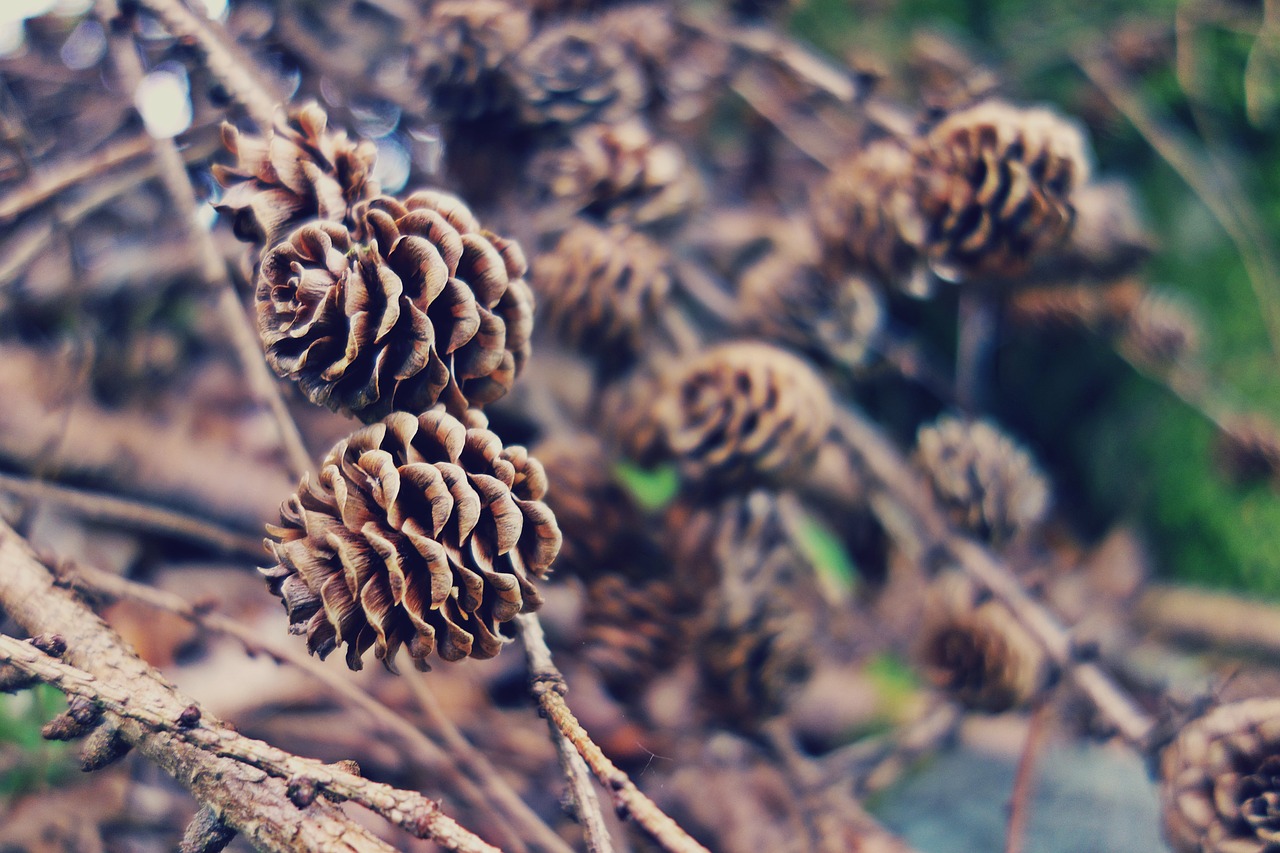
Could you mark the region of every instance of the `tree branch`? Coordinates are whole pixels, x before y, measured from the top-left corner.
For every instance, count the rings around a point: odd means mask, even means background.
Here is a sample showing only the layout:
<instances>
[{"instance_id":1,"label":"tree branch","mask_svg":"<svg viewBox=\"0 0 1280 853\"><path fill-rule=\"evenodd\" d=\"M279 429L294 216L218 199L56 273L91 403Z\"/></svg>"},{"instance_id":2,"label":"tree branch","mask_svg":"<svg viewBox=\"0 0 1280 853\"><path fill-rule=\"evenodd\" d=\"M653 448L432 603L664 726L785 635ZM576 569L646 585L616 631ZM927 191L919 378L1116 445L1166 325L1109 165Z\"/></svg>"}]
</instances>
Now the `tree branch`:
<instances>
[{"instance_id":1,"label":"tree branch","mask_svg":"<svg viewBox=\"0 0 1280 853\"><path fill-rule=\"evenodd\" d=\"M516 630L525 647L530 673L531 691L548 723L574 747L591 771L610 794L619 814L628 815L669 853L710 853L634 785L626 773L616 767L593 741L567 706L564 697L567 689L563 676L555 665L536 614L524 613L515 618Z\"/></svg>"},{"instance_id":2,"label":"tree branch","mask_svg":"<svg viewBox=\"0 0 1280 853\"><path fill-rule=\"evenodd\" d=\"M238 640L248 651L266 654L278 662L296 668L323 684L336 701L365 715L383 733L402 745L420 768L439 776L442 784L500 831L503 846L512 851L525 850L525 840L548 853L569 853L570 848L530 809L481 755L450 761L438 746L399 713L386 706L346 676L303 652L296 644L263 636L249 627L221 613L200 608L178 596L95 568L77 564L60 571L59 579L80 589L115 600L127 599L178 616L206 630ZM456 727L452 733L475 752ZM470 777L478 776L482 784L477 786ZM488 772L477 770L482 761Z\"/></svg>"},{"instance_id":3,"label":"tree branch","mask_svg":"<svg viewBox=\"0 0 1280 853\"><path fill-rule=\"evenodd\" d=\"M257 336L228 276L224 262L209 232L198 218L199 204L181 156L173 139L153 139L153 152L160 170L160 178L176 209L184 218L189 236L194 241L200 260L199 268L205 284L217 294L217 308L254 396L271 411L293 476L300 479L311 467L311 456L288 409L276 379L264 361ZM113 57L124 89L135 92L143 79L143 68L129 31L111 36ZM176 19L190 18L196 30L212 38L212 34L189 12L178 4L152 0L146 5L167 8ZM108 31L112 31L111 22L118 12L116 0L98 0ZM252 80L245 70L248 65L236 66L234 70ZM214 70L214 59L210 56L210 69Z\"/></svg>"},{"instance_id":4,"label":"tree branch","mask_svg":"<svg viewBox=\"0 0 1280 853\"><path fill-rule=\"evenodd\" d=\"M117 721L121 735L142 754L165 770L259 849L289 853L300 848L387 853L393 849L347 818L337 808L320 800L301 810L288 799L285 783L258 770L201 749L168 730L158 730L123 717ZM52 575L36 559L28 544L6 524L0 521L0 606L30 634L56 634L66 641L65 661L88 679L89 687L121 690L134 708L160 709L173 721L192 703L126 647L120 637L69 592L55 587ZM7 638L29 662L33 647Z\"/></svg>"},{"instance_id":5,"label":"tree branch","mask_svg":"<svg viewBox=\"0 0 1280 853\"><path fill-rule=\"evenodd\" d=\"M899 539L910 552L954 561L963 571L1000 599L1044 648L1051 659L1065 673L1070 674L1076 684L1127 743L1143 751L1155 722L1095 663L1081 659L1070 633L1048 609L1031 597L1007 567L987 549L953 532L924 486L911 471L902 456L871 422L849 408L842 408L838 417L838 433L865 472L875 494L871 502L889 533Z\"/></svg>"}]
</instances>

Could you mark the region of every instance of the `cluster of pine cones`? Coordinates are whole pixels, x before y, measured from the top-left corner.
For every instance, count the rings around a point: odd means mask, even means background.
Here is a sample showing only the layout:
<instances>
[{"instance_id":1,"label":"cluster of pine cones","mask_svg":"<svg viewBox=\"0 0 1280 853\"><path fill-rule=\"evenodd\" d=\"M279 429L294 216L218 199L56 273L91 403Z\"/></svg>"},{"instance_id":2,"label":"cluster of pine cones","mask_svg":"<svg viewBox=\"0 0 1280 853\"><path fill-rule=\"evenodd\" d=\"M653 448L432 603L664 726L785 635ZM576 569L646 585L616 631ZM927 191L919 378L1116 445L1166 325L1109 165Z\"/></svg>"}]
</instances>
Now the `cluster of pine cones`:
<instances>
[{"instance_id":1,"label":"cluster of pine cones","mask_svg":"<svg viewBox=\"0 0 1280 853\"><path fill-rule=\"evenodd\" d=\"M402 647L416 664L497 654L505 622L539 605L547 588L573 588L581 604L580 625L558 643L561 659L589 668L640 717L649 684L682 667L693 672L705 722L750 732L782 714L814 669L832 660L832 625L866 616L861 601L829 589L802 531L826 524L854 557L869 597L887 572L886 539L841 437L840 420L867 389L926 382L894 353L923 314L953 311L957 293L997 305L1013 322L1040 328L1065 322L1105 333L1133 361L1154 372L1183 370L1196 353L1195 318L1132 281L1145 249L1111 224L1134 219L1125 197L1093 181L1084 133L1054 111L959 94L915 112L850 82L847 97L797 73L785 89L796 116L838 116L850 130L832 163L791 149L784 132L714 144L727 91L751 94L789 69L748 37L783 3L735 3L712 25L659 3L438 1L413 20L401 56L377 66L341 47L311 55L302 90L323 97L326 85L391 102L411 122L433 125L444 159L414 164L409 179L434 188L387 195L379 191L373 144L334 130L324 109L309 103L257 133L225 132L235 163L218 169L222 212L250 243L258 322L268 363L311 401L367 423L332 449L269 528L275 565L264 571L311 650L324 656L344 645L352 669L370 647L389 668ZM1050 508L1050 486L1035 457L989 418L947 413L948 399L911 425L919 485L957 531L1004 555L1037 548ZM1044 694L1055 675L1045 653L1007 608L955 574L931 571L911 649L930 685L968 708L992 713L1026 705ZM1170 833L1181 850L1263 850L1277 842L1275 733L1246 713L1259 745L1226 793L1206 794L1209 749L1188 732L1165 754ZM372 26L355 3L340 2L301 29L310 37ZM676 481L657 501L635 490L646 469ZM541 461L498 437L509 430L533 441ZM1241 713L1212 717L1212 737L1222 738ZM351 105L329 97L335 115Z\"/></svg>"}]
</instances>

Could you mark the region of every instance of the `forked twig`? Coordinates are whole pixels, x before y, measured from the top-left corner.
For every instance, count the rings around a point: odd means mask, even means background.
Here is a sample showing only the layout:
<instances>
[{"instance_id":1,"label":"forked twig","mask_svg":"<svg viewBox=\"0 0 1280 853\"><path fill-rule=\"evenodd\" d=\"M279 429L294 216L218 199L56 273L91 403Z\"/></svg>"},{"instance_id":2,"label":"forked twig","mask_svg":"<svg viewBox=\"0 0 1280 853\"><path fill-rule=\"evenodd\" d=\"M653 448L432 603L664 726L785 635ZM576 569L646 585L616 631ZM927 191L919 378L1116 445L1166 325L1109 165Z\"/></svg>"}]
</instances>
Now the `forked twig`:
<instances>
[{"instance_id":1,"label":"forked twig","mask_svg":"<svg viewBox=\"0 0 1280 853\"><path fill-rule=\"evenodd\" d=\"M80 589L115 600L127 600L176 615L208 631L233 638L250 651L263 653L280 663L294 667L323 684L339 702L364 714L383 732L396 739L423 769L440 775L449 788L503 832L503 844L511 851L525 849L523 838L538 848L553 853L568 853L569 847L529 808L483 757L470 755L476 751L446 717L432 720L447 735L444 739L449 756L404 717L355 684L343 674L304 653L295 644L261 636L257 631L223 614L197 606L177 595L91 567L77 564L68 566L63 580ZM458 753L467 750L466 760L460 760ZM473 784L471 776L478 777L481 785ZM494 812L496 806L505 814Z\"/></svg>"},{"instance_id":2,"label":"forked twig","mask_svg":"<svg viewBox=\"0 0 1280 853\"><path fill-rule=\"evenodd\" d=\"M629 816L669 853L710 853L695 840L636 786L627 775L615 765L592 740L568 707L564 697L567 689L563 675L554 663L536 614L524 613L515 618L516 630L525 648L530 671L531 691L543 714L558 733L572 745L594 775L609 793L618 812Z\"/></svg>"},{"instance_id":3,"label":"forked twig","mask_svg":"<svg viewBox=\"0 0 1280 853\"><path fill-rule=\"evenodd\" d=\"M839 411L837 430L846 448L856 457L876 493L871 502L890 534L901 539L911 551L932 557L954 561L963 571L1001 600L1036 639L1063 673L1068 673L1080 689L1127 743L1140 751L1146 750L1154 722L1102 668L1080 655L1071 634L1046 607L1030 596L1006 565L984 547L955 533L895 447L863 416L845 407Z\"/></svg>"},{"instance_id":4,"label":"forked twig","mask_svg":"<svg viewBox=\"0 0 1280 853\"><path fill-rule=\"evenodd\" d=\"M80 697L121 718L133 721L152 732L164 733L220 757L229 758L289 782L294 801L310 805L322 791L370 809L416 837L429 838L449 850L465 853L500 853L442 813L438 804L422 795L365 779L342 767L293 755L268 744L236 733L215 720L207 719L197 706L171 702L145 705L136 701L134 691L53 658L31 645L0 633L0 660L70 696Z\"/></svg>"},{"instance_id":5,"label":"forked twig","mask_svg":"<svg viewBox=\"0 0 1280 853\"><path fill-rule=\"evenodd\" d=\"M1025 838L1034 787L1036 765L1048 733L1048 721L1052 706L1041 700L1032 712L1023 749L1018 762L1009 803L1005 848L1005 853L1021 853L1025 848Z\"/></svg>"}]
</instances>

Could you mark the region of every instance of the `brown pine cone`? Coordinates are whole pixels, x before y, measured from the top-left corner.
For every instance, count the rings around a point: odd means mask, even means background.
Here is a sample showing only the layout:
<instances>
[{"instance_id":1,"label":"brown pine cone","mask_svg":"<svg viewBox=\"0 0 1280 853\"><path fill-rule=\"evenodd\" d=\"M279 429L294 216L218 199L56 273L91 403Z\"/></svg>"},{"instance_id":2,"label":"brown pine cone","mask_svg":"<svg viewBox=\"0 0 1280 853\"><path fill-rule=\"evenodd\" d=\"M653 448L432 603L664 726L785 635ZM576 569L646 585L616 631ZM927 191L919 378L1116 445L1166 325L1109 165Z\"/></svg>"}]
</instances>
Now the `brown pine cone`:
<instances>
[{"instance_id":1,"label":"brown pine cone","mask_svg":"<svg viewBox=\"0 0 1280 853\"><path fill-rule=\"evenodd\" d=\"M402 202L384 196L362 205L357 214L359 231L354 234L338 223L320 222L303 226L265 256L257 288L258 322L268 362L280 376L295 379L311 401L371 422L395 409L419 412L443 400L455 414L469 405L483 405L505 394L528 357L532 325L532 296L524 277L527 265L517 244L482 230L464 204L453 196L431 191L415 193Z\"/></svg>"},{"instance_id":2,"label":"brown pine cone","mask_svg":"<svg viewBox=\"0 0 1280 853\"><path fill-rule=\"evenodd\" d=\"M668 255L657 243L621 224L607 230L579 221L563 234L554 249L538 258L532 282L545 318L559 340L581 351L592 353L611 362L628 362L640 351L651 334L656 317L665 306L671 287Z\"/></svg>"},{"instance_id":3,"label":"brown pine cone","mask_svg":"<svg viewBox=\"0 0 1280 853\"><path fill-rule=\"evenodd\" d=\"M780 348L757 342L733 342L712 347L689 362L674 365L664 380L656 411L665 443L677 460L684 476L691 482L713 481L722 485L782 480L805 471L829 433L834 417L832 400L824 382L808 364Z\"/></svg>"},{"instance_id":4,"label":"brown pine cone","mask_svg":"<svg viewBox=\"0 0 1280 853\"><path fill-rule=\"evenodd\" d=\"M354 142L343 132L328 130L326 112L313 102L289 114L287 121L268 131L264 137L242 133L228 123L222 126L223 145L238 159L234 166L213 165L213 175L227 190L216 209L231 218L236 237L261 247L273 247L299 224L318 219L353 227L353 209L359 201L377 195L378 187L371 177L377 150L370 141Z\"/></svg>"},{"instance_id":5,"label":"brown pine cone","mask_svg":"<svg viewBox=\"0 0 1280 853\"><path fill-rule=\"evenodd\" d=\"M429 96L432 113L448 119L469 120L500 112L514 103L514 94L507 79L498 69L528 41L533 30L529 11L522 5L514 5L504 0L446 0L432 6L422 30L423 36L417 43L414 65Z\"/></svg>"},{"instance_id":6,"label":"brown pine cone","mask_svg":"<svg viewBox=\"0 0 1280 853\"><path fill-rule=\"evenodd\" d=\"M905 290L918 290L915 283L922 227L912 194L912 176L915 163L906 148L893 140L880 140L871 144L835 169L815 194L811 204L812 216L826 265L832 273L851 271L869 273L885 285L893 285Z\"/></svg>"},{"instance_id":7,"label":"brown pine cone","mask_svg":"<svg viewBox=\"0 0 1280 853\"><path fill-rule=\"evenodd\" d=\"M659 578L637 581L606 573L593 578L588 582L583 627L583 655L615 694L626 699L642 691L658 675L671 668L688 646L688 623L694 603L669 579Z\"/></svg>"},{"instance_id":8,"label":"brown pine cone","mask_svg":"<svg viewBox=\"0 0 1280 853\"><path fill-rule=\"evenodd\" d=\"M946 574L936 580L926 608L918 652L925 676L930 683L969 709L998 713L1029 703L1047 684L1052 670L1045 651L1002 603L991 599L977 604L978 597L971 581L954 574Z\"/></svg>"},{"instance_id":9,"label":"brown pine cone","mask_svg":"<svg viewBox=\"0 0 1280 853\"><path fill-rule=\"evenodd\" d=\"M546 481L538 464L519 448L504 448L497 436L486 430L468 428L438 408L417 417L398 411L339 442L327 455L314 481L305 474L297 492L281 506L281 525L268 525L268 546L278 564L262 570L286 607L292 633L306 633L308 649L322 658L346 642L348 667L359 670L369 646L389 670L401 646L406 646L416 668L426 670L433 649L442 660L494 657L503 644L498 625L540 605L541 599L531 580L544 577L559 550L561 536L551 511L540 501Z\"/></svg>"},{"instance_id":10,"label":"brown pine cone","mask_svg":"<svg viewBox=\"0 0 1280 853\"><path fill-rule=\"evenodd\" d=\"M606 574L637 578L652 574L661 561L649 536L646 518L631 493L613 472L610 460L599 440L588 434L575 434L542 442L537 447L538 456L545 470L549 485L545 501L555 515L563 535L563 543L556 565L558 572L588 578Z\"/></svg>"},{"instance_id":11,"label":"brown pine cone","mask_svg":"<svg viewBox=\"0 0 1280 853\"><path fill-rule=\"evenodd\" d=\"M919 430L914 458L916 465L924 474L935 497L958 527L994 545L1004 545L1035 527L1045 515L1049 501L1049 487L1029 454L993 424L984 420L966 421L945 415L934 423Z\"/></svg>"},{"instance_id":12,"label":"brown pine cone","mask_svg":"<svg viewBox=\"0 0 1280 853\"><path fill-rule=\"evenodd\" d=\"M615 122L635 114L645 102L646 89L641 68L623 44L614 39L602 38L591 22L570 21L547 27L514 58L511 72L527 120L532 123L571 125L592 122Z\"/></svg>"},{"instance_id":13,"label":"brown pine cone","mask_svg":"<svg viewBox=\"0 0 1280 853\"><path fill-rule=\"evenodd\" d=\"M991 99L947 116L919 141L916 150L916 199L924 224L923 245L936 273L947 279L990 276L1009 279L1024 274L1038 256L1066 241L1074 225L1073 191L1089 179L1085 142L1078 127L1046 109L1023 109Z\"/></svg>"},{"instance_id":14,"label":"brown pine cone","mask_svg":"<svg viewBox=\"0 0 1280 853\"><path fill-rule=\"evenodd\" d=\"M1280 848L1280 699L1254 699L1221 706L1186 726L1160 757L1162 813L1165 838L1176 853L1272 853Z\"/></svg>"},{"instance_id":15,"label":"brown pine cone","mask_svg":"<svg viewBox=\"0 0 1280 853\"><path fill-rule=\"evenodd\" d=\"M811 608L817 596L813 573L792 539L773 494L759 490L709 508L689 509L680 503L668 513L668 527L673 545L673 562L679 579L710 596L708 611L694 643L700 675L704 706L720 723L749 731L784 710L790 694L811 672L814 625Z\"/></svg>"},{"instance_id":16,"label":"brown pine cone","mask_svg":"<svg viewBox=\"0 0 1280 853\"><path fill-rule=\"evenodd\" d=\"M597 124L584 127L575 133L568 147L549 150L539 155L529 169L532 179L545 197L571 205L582 213L609 223L624 222L639 227L670 221L687 214L700 195L700 180L675 141L657 139L641 120L633 119L616 125Z\"/></svg>"},{"instance_id":17,"label":"brown pine cone","mask_svg":"<svg viewBox=\"0 0 1280 853\"><path fill-rule=\"evenodd\" d=\"M1280 483L1280 429L1272 419L1262 414L1229 416L1219 427L1215 443L1215 458L1228 477L1238 483L1265 481Z\"/></svg>"},{"instance_id":18,"label":"brown pine cone","mask_svg":"<svg viewBox=\"0 0 1280 853\"><path fill-rule=\"evenodd\" d=\"M747 270L740 279L739 305L746 327L765 338L792 346L818 361L846 368L861 366L879 336L883 319L883 307L876 291L859 276L842 276L833 280L825 276L806 259L785 250L775 250Z\"/></svg>"},{"instance_id":19,"label":"brown pine cone","mask_svg":"<svg viewBox=\"0 0 1280 853\"><path fill-rule=\"evenodd\" d=\"M1165 293L1153 291L1145 295L1126 318L1117 342L1120 352L1141 367L1158 372L1164 372L1182 365L1199 353L1201 334L1199 317L1179 300Z\"/></svg>"}]
</instances>

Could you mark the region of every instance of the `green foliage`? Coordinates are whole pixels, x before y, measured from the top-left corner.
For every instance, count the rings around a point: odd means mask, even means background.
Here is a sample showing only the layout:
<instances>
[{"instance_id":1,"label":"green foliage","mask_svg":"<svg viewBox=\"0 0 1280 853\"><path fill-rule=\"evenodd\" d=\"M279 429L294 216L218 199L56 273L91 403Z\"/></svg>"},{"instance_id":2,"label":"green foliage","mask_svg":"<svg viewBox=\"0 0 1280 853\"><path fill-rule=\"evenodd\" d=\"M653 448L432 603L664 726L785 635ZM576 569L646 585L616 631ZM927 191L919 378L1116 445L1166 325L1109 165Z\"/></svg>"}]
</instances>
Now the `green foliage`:
<instances>
[{"instance_id":1,"label":"green foliage","mask_svg":"<svg viewBox=\"0 0 1280 853\"><path fill-rule=\"evenodd\" d=\"M1122 177L1136 189L1160 248L1146 275L1153 284L1180 296L1200 313L1206 333L1204 367L1215 396L1232 411L1258 411L1280 419L1279 358L1271 350L1261 308L1235 244L1193 190L1124 116L1108 107L1075 64L1072 52L1097 47L1122 26L1137 21L1173 29L1176 0L1089 3L1049 0L1029 15L1027 5L1009 0L915 0L889 5L813 0L792 18L795 31L835 56L865 49L890 62L902 63L912 32L932 30L948 34L1001 74L1011 98L1051 103L1088 121L1100 175ZM1153 544L1161 572L1184 581L1235 588L1280 599L1280 494L1264 486L1242 487L1228 483L1213 467L1211 425L1198 413L1082 335L1002 342L996 415L1034 448L1053 474L1059 507L1090 534L1120 520L1137 519ZM1172 56L1127 80L1160 124L1190 142L1199 169L1215 187L1223 182L1211 165L1215 158L1244 190L1259 232L1280 235L1280 149L1275 38L1256 39L1250 30L1257 21L1237 18L1222 23L1196 19L1180 36L1181 77ZM1263 281L1271 299L1280 300L1280 280Z\"/></svg>"},{"instance_id":2,"label":"green foliage","mask_svg":"<svg viewBox=\"0 0 1280 853\"><path fill-rule=\"evenodd\" d=\"M679 488L679 477L674 465L663 465L648 469L623 461L616 466L615 471L618 477L632 494L641 507L647 510L660 509L671 502Z\"/></svg>"},{"instance_id":3,"label":"green foliage","mask_svg":"<svg viewBox=\"0 0 1280 853\"><path fill-rule=\"evenodd\" d=\"M46 685L39 685L31 689L15 694L0 694L0 756L8 754L18 756L12 763L6 761L0 771L0 798L9 798L53 785L68 775L72 768L68 743L49 742L41 737L42 726L67 706L60 691Z\"/></svg>"}]
</instances>

